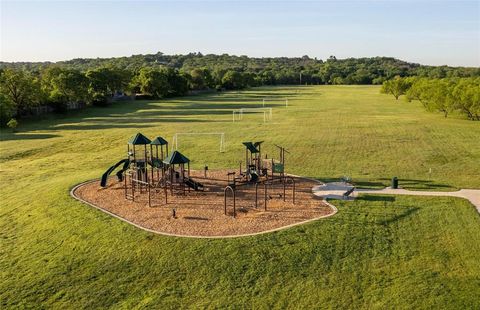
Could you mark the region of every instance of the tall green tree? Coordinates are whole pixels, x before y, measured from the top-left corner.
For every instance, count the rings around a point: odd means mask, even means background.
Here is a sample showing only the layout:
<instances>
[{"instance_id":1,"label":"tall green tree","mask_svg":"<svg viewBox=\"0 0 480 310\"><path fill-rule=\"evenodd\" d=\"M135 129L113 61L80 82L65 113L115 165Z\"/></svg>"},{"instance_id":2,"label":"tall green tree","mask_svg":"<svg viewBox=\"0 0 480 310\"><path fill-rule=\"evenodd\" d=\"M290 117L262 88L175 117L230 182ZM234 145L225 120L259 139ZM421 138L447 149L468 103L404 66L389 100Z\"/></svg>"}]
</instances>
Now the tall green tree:
<instances>
[{"instance_id":1,"label":"tall green tree","mask_svg":"<svg viewBox=\"0 0 480 310\"><path fill-rule=\"evenodd\" d=\"M226 88L227 89L240 89L245 87L246 85L242 74L241 73L234 70L229 70L223 75L222 80L222 86Z\"/></svg>"},{"instance_id":2,"label":"tall green tree","mask_svg":"<svg viewBox=\"0 0 480 310\"><path fill-rule=\"evenodd\" d=\"M191 70L189 74L190 74L189 85L190 83L190 88L194 90L199 90L204 89L208 86L207 85L205 77L204 70L200 68L196 68L192 70Z\"/></svg>"},{"instance_id":3,"label":"tall green tree","mask_svg":"<svg viewBox=\"0 0 480 310\"><path fill-rule=\"evenodd\" d=\"M9 97L5 93L1 92L0 93L0 126L3 126L14 116L15 112L15 106L14 104Z\"/></svg>"},{"instance_id":4,"label":"tall green tree","mask_svg":"<svg viewBox=\"0 0 480 310\"><path fill-rule=\"evenodd\" d=\"M88 80L90 93L97 93L103 96L108 97L112 97L117 91L122 92L125 90L131 78L129 71L111 67L101 67L99 68L91 69L86 72L86 76Z\"/></svg>"},{"instance_id":5,"label":"tall green tree","mask_svg":"<svg viewBox=\"0 0 480 310\"><path fill-rule=\"evenodd\" d=\"M167 96L171 97L172 96L180 96L185 95L188 91L188 79L186 75L179 72L179 71L172 68L164 68L165 73L166 71L167 81L169 85L169 89L167 93Z\"/></svg>"},{"instance_id":6,"label":"tall green tree","mask_svg":"<svg viewBox=\"0 0 480 310\"><path fill-rule=\"evenodd\" d=\"M453 107L455 109L466 115L468 119L473 120L480 120L480 78L475 79L471 78L469 79L461 79L452 87Z\"/></svg>"},{"instance_id":7,"label":"tall green tree","mask_svg":"<svg viewBox=\"0 0 480 310\"><path fill-rule=\"evenodd\" d=\"M0 73L0 92L3 97L2 108L5 113L11 109L15 109L15 115L21 115L27 112L30 107L38 105L41 101L42 98L40 89L38 79L28 72L24 70L13 69L7 68Z\"/></svg>"},{"instance_id":8,"label":"tall green tree","mask_svg":"<svg viewBox=\"0 0 480 310\"><path fill-rule=\"evenodd\" d=\"M449 81L436 79L432 80L426 90L427 98L427 109L430 111L437 111L443 113L445 118L447 117L450 112L454 109L453 105L452 88L455 86Z\"/></svg>"},{"instance_id":9,"label":"tall green tree","mask_svg":"<svg viewBox=\"0 0 480 310\"><path fill-rule=\"evenodd\" d=\"M155 68L145 67L140 69L137 75L133 78L132 83L132 88L139 91L143 94L151 96L155 98L162 98L168 96L170 87L168 80L167 72L160 68Z\"/></svg>"},{"instance_id":10,"label":"tall green tree","mask_svg":"<svg viewBox=\"0 0 480 310\"><path fill-rule=\"evenodd\" d=\"M398 76L395 77L395 78L384 82L381 89L381 92L387 94L391 94L395 97L396 101L402 95L406 94L407 90L411 87L411 83L407 80Z\"/></svg>"},{"instance_id":11,"label":"tall green tree","mask_svg":"<svg viewBox=\"0 0 480 310\"><path fill-rule=\"evenodd\" d=\"M42 72L42 89L47 95L49 103L60 109L64 108L67 103L76 102L86 102L88 99L88 79L81 71L74 69L68 69L56 66L54 67L50 67Z\"/></svg>"}]
</instances>

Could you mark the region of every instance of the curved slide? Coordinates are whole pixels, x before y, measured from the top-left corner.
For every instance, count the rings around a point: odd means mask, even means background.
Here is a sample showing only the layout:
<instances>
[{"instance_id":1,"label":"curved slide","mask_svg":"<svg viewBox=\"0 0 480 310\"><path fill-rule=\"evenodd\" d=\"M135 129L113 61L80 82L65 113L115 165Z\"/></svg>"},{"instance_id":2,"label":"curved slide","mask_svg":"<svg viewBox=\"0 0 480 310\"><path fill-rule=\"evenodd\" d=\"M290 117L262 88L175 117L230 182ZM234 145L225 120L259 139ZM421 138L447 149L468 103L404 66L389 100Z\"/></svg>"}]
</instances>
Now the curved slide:
<instances>
[{"instance_id":1,"label":"curved slide","mask_svg":"<svg viewBox=\"0 0 480 310\"><path fill-rule=\"evenodd\" d=\"M100 183L101 187L106 187L108 177L116 168L122 164L124 164L123 165L122 169L117 172L116 174L120 182L121 181L123 180L123 175L124 171L128 168L130 164L130 160L128 159L123 159L119 161L119 162L112 166L102 175Z\"/></svg>"}]
</instances>

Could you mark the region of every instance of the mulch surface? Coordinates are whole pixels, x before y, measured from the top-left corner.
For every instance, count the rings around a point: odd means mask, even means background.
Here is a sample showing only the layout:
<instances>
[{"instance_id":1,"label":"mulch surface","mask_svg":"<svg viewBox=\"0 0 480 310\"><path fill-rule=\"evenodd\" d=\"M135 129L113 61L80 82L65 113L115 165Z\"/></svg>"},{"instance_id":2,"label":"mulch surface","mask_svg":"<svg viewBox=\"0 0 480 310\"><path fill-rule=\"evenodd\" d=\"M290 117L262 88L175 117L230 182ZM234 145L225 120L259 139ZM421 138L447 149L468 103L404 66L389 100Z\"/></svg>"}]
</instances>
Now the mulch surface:
<instances>
[{"instance_id":1,"label":"mulch surface","mask_svg":"<svg viewBox=\"0 0 480 310\"><path fill-rule=\"evenodd\" d=\"M334 212L330 207L312 193L312 187L319 184L315 181L301 178L294 178L296 187L294 205L291 184L286 187L285 201L283 201L283 184L267 185L267 211L264 206L264 186L259 184L258 193L258 207L255 207L255 185L248 185L237 187L236 194L236 218L233 217L233 200L230 193L227 198L227 215L224 214L224 189L227 184L226 170L208 172L208 179L201 179L204 171L191 171L191 177L205 185L205 191L187 191L184 196L180 193L172 196L168 191L168 203L165 203L164 189L151 189L151 207L148 206L148 197L146 193L141 194L136 190L135 201L125 199L124 184L119 182L114 178L109 178L109 184L107 188L101 188L98 182L86 183L75 190L74 195L102 209L106 210L142 227L164 233L188 236L230 236L257 233L282 227L327 215ZM176 218L173 217L173 208L176 212Z\"/></svg>"}]
</instances>

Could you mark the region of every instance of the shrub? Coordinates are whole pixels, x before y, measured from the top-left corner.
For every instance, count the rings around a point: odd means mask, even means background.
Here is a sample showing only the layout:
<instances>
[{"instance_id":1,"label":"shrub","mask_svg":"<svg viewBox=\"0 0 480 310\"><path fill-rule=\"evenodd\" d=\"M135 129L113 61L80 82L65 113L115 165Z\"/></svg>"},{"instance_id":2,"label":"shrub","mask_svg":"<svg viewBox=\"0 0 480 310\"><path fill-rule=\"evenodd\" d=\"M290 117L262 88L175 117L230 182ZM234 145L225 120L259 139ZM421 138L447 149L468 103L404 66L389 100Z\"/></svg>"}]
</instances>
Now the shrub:
<instances>
[{"instance_id":1,"label":"shrub","mask_svg":"<svg viewBox=\"0 0 480 310\"><path fill-rule=\"evenodd\" d=\"M11 118L9 122L8 120L7 126L13 130L11 131L15 131L18 126L18 121L16 119L12 118L12 120Z\"/></svg>"}]
</instances>

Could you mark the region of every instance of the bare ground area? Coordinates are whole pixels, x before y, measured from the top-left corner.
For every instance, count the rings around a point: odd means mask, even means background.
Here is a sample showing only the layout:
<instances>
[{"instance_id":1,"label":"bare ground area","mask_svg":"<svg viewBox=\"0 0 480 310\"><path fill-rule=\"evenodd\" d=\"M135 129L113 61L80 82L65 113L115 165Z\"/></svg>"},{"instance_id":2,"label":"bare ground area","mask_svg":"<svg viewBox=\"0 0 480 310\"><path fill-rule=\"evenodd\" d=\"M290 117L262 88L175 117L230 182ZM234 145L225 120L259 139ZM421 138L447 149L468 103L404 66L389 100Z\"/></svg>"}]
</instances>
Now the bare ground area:
<instances>
[{"instance_id":1,"label":"bare ground area","mask_svg":"<svg viewBox=\"0 0 480 310\"><path fill-rule=\"evenodd\" d=\"M199 236L203 237L244 235L264 232L327 216L336 212L331 207L313 194L312 189L318 182L307 179L295 177L295 204L293 204L293 188L290 183L286 188L284 201L283 184L267 185L267 208L265 212L265 195L263 185L259 186L258 193L258 206L255 208L255 185L248 185L237 187L236 194L236 218L233 217L233 199L228 194L227 203L227 215L224 214L224 195L223 190L227 184L226 175L227 171L208 171L208 179L201 179L204 171L192 171L191 176L205 185L205 191L187 191L185 195L180 194L172 195L168 191L168 203L165 203L164 189L151 189L152 207L148 207L148 197L146 193L141 194L137 191L135 201L125 200L123 184L111 177L108 188L101 188L96 181L85 183L74 190L73 195L95 206L118 216L141 227L161 233L185 236ZM176 212L176 218L173 217L173 208Z\"/></svg>"}]
</instances>

